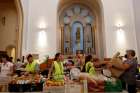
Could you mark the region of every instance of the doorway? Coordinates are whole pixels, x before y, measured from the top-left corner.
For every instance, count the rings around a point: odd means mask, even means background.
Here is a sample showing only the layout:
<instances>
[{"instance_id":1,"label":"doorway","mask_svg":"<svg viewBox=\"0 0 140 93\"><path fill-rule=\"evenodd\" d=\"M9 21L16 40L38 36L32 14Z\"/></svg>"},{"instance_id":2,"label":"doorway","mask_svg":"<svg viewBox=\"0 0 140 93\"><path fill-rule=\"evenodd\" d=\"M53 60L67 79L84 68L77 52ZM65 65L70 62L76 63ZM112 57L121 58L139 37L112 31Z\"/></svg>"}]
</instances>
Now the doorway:
<instances>
[{"instance_id":1,"label":"doorway","mask_svg":"<svg viewBox=\"0 0 140 93\"><path fill-rule=\"evenodd\" d=\"M6 51L8 55L8 56L12 58L12 62L15 62L16 60L16 47L12 45L9 45L6 49Z\"/></svg>"}]
</instances>

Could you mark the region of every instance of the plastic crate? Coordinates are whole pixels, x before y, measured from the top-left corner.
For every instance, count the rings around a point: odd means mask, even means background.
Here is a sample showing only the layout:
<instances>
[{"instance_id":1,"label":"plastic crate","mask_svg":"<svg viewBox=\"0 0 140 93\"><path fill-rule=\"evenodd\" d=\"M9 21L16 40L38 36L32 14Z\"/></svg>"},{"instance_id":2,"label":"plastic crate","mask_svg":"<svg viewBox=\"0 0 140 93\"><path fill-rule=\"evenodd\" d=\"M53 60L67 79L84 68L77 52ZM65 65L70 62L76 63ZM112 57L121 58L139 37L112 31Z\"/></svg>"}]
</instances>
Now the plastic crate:
<instances>
[{"instance_id":1,"label":"plastic crate","mask_svg":"<svg viewBox=\"0 0 140 93\"><path fill-rule=\"evenodd\" d=\"M118 80L114 83L110 81L105 81L105 92L121 92L122 90L122 85L120 80Z\"/></svg>"},{"instance_id":2,"label":"plastic crate","mask_svg":"<svg viewBox=\"0 0 140 93\"><path fill-rule=\"evenodd\" d=\"M31 89L32 85L30 84L9 84L9 87L8 88L9 92L31 92Z\"/></svg>"},{"instance_id":3,"label":"plastic crate","mask_svg":"<svg viewBox=\"0 0 140 93\"><path fill-rule=\"evenodd\" d=\"M34 84L9 84L8 90L10 91L8 92L39 92L43 91L43 83L38 83Z\"/></svg>"},{"instance_id":4,"label":"plastic crate","mask_svg":"<svg viewBox=\"0 0 140 93\"><path fill-rule=\"evenodd\" d=\"M50 86L52 87L48 87L44 89L43 93L65 93L65 87L63 86L56 86L58 87L54 86Z\"/></svg>"},{"instance_id":5,"label":"plastic crate","mask_svg":"<svg viewBox=\"0 0 140 93\"><path fill-rule=\"evenodd\" d=\"M82 93L82 85L72 84L74 85L70 84L72 85L65 85L65 93Z\"/></svg>"},{"instance_id":6,"label":"plastic crate","mask_svg":"<svg viewBox=\"0 0 140 93\"><path fill-rule=\"evenodd\" d=\"M43 93L84 93L83 90L83 86L80 84L65 84L65 86L47 86L49 87L45 86Z\"/></svg>"},{"instance_id":7,"label":"plastic crate","mask_svg":"<svg viewBox=\"0 0 140 93\"><path fill-rule=\"evenodd\" d=\"M88 91L89 93L98 92L104 92L105 91L104 88L104 81L102 81L103 83L102 84L98 84L98 86L95 86L93 83L89 82L88 85Z\"/></svg>"},{"instance_id":8,"label":"plastic crate","mask_svg":"<svg viewBox=\"0 0 140 93\"><path fill-rule=\"evenodd\" d=\"M4 76L0 75L0 92L7 92L8 90L8 84L11 79L11 77Z\"/></svg>"},{"instance_id":9,"label":"plastic crate","mask_svg":"<svg viewBox=\"0 0 140 93\"><path fill-rule=\"evenodd\" d=\"M9 77L0 75L0 85L7 85L11 79L10 75Z\"/></svg>"}]
</instances>

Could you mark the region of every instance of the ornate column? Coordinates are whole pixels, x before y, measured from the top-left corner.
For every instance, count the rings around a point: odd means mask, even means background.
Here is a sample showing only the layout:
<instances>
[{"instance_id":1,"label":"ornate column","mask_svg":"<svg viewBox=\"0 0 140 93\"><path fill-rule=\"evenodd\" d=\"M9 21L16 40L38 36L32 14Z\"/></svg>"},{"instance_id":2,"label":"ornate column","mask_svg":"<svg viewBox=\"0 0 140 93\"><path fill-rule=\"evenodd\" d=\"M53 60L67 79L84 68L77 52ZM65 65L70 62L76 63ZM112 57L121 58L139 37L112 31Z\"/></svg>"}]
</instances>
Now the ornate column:
<instances>
[{"instance_id":1,"label":"ornate column","mask_svg":"<svg viewBox=\"0 0 140 93\"><path fill-rule=\"evenodd\" d=\"M64 25L61 25L60 29L61 27L61 53L65 54L64 53Z\"/></svg>"},{"instance_id":2,"label":"ornate column","mask_svg":"<svg viewBox=\"0 0 140 93\"><path fill-rule=\"evenodd\" d=\"M91 29L92 31L93 40L92 41L92 53L93 51L95 55L96 53L96 44L95 46L96 42L95 43L96 39L95 41L96 34L95 36L96 30L95 25L93 25Z\"/></svg>"},{"instance_id":3,"label":"ornate column","mask_svg":"<svg viewBox=\"0 0 140 93\"><path fill-rule=\"evenodd\" d=\"M20 47L21 48L20 44L21 44L20 38L19 29L20 28L16 27L16 42L15 40L16 46L16 53L15 58L16 60L19 56L20 58L20 49L21 51Z\"/></svg>"},{"instance_id":4,"label":"ornate column","mask_svg":"<svg viewBox=\"0 0 140 93\"><path fill-rule=\"evenodd\" d=\"M71 35L72 31L72 27L69 25L70 37L70 41L69 39L70 46L68 47L70 47L69 51L69 55L73 54L72 53L72 36Z\"/></svg>"},{"instance_id":5,"label":"ornate column","mask_svg":"<svg viewBox=\"0 0 140 93\"><path fill-rule=\"evenodd\" d=\"M87 27L83 26L83 51L85 55L86 53L86 48L85 43L86 45L85 38L85 31L86 29L85 28Z\"/></svg>"}]
</instances>

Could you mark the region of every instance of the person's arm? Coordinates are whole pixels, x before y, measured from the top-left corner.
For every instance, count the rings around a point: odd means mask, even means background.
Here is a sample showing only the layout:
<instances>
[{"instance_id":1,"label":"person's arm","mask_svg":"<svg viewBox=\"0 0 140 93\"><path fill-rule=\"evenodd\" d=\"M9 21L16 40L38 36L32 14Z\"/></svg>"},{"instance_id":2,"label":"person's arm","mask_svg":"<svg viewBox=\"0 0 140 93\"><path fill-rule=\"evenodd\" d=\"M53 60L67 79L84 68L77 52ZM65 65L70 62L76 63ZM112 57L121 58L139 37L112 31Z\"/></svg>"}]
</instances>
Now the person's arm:
<instances>
[{"instance_id":1,"label":"person's arm","mask_svg":"<svg viewBox=\"0 0 140 93\"><path fill-rule=\"evenodd\" d=\"M52 63L50 70L49 68L48 79L52 78L51 77L51 74L53 70L54 66L53 68L53 64Z\"/></svg>"},{"instance_id":2,"label":"person's arm","mask_svg":"<svg viewBox=\"0 0 140 93\"><path fill-rule=\"evenodd\" d=\"M16 65L14 63L11 69L14 69L11 71L15 72L16 70Z\"/></svg>"},{"instance_id":3,"label":"person's arm","mask_svg":"<svg viewBox=\"0 0 140 93\"><path fill-rule=\"evenodd\" d=\"M122 70L126 70L130 68L131 66L131 64L123 63L123 64L117 67L113 65L112 66L112 67Z\"/></svg>"},{"instance_id":4,"label":"person's arm","mask_svg":"<svg viewBox=\"0 0 140 93\"><path fill-rule=\"evenodd\" d=\"M9 71L8 76L11 76L13 74L14 70L14 65L11 65L10 68L10 73Z\"/></svg>"},{"instance_id":5,"label":"person's arm","mask_svg":"<svg viewBox=\"0 0 140 93\"><path fill-rule=\"evenodd\" d=\"M106 65L110 62L108 61L104 61L102 62L94 62L94 66L99 66Z\"/></svg>"},{"instance_id":6,"label":"person's arm","mask_svg":"<svg viewBox=\"0 0 140 93\"><path fill-rule=\"evenodd\" d=\"M40 70L39 64L37 63L35 67L35 72L37 72L37 74Z\"/></svg>"}]
</instances>

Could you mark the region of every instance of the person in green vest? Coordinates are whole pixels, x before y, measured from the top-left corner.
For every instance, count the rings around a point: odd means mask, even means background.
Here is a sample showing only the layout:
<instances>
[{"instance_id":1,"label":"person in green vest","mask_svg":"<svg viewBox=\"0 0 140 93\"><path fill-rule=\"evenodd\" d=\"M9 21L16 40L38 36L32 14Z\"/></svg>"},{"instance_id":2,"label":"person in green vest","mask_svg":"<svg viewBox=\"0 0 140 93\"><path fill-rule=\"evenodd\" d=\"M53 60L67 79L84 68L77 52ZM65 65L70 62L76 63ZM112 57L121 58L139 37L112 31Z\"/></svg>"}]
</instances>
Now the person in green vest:
<instances>
[{"instance_id":1,"label":"person in green vest","mask_svg":"<svg viewBox=\"0 0 140 93\"><path fill-rule=\"evenodd\" d=\"M92 57L93 56L89 55L87 56L86 56L85 60L85 64L83 68L83 72L86 72L90 74L88 75L92 75L91 76L96 74L96 72L94 66L92 62Z\"/></svg>"},{"instance_id":2,"label":"person in green vest","mask_svg":"<svg viewBox=\"0 0 140 93\"><path fill-rule=\"evenodd\" d=\"M28 62L25 68L25 71L31 73L35 73L39 72L39 67L38 63L34 60L32 55L30 53L27 57L27 60Z\"/></svg>"},{"instance_id":3,"label":"person in green vest","mask_svg":"<svg viewBox=\"0 0 140 93\"><path fill-rule=\"evenodd\" d=\"M52 79L56 81L63 81L64 79L64 69L62 59L62 54L61 53L57 53L55 56L52 66L49 72L48 79L50 79L52 75Z\"/></svg>"}]
</instances>

